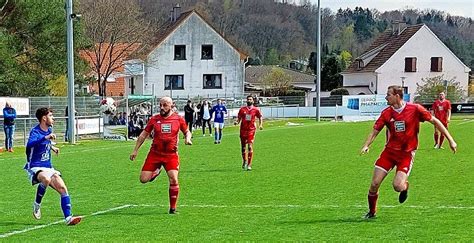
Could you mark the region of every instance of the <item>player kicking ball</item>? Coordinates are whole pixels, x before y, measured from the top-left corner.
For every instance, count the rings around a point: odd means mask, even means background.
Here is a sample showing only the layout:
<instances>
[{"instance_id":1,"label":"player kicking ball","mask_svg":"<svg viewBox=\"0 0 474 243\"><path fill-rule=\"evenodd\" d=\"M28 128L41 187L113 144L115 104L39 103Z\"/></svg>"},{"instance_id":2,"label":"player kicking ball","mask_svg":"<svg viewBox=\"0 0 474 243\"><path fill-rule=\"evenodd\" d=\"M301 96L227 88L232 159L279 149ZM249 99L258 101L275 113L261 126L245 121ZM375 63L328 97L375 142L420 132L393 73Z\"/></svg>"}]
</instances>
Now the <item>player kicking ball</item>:
<instances>
[{"instance_id":1,"label":"player kicking ball","mask_svg":"<svg viewBox=\"0 0 474 243\"><path fill-rule=\"evenodd\" d=\"M396 167L396 174L393 181L393 186L395 191L399 192L399 202L402 203L407 200L409 186L408 177L412 168L416 150L418 146L418 139L419 125L421 122L428 121L436 126L439 131L448 139L451 150L456 153L457 144L442 123L421 105L406 103L403 100L403 90L401 86L390 86L387 91L386 98L389 107L383 110L380 116L375 123L373 128L361 150L361 154L369 153L369 147L383 128L387 126L387 140L385 148L376 162L371 183L368 194L369 211L365 216L366 219L375 218L379 187L389 171Z\"/></svg>"},{"instance_id":2,"label":"player kicking ball","mask_svg":"<svg viewBox=\"0 0 474 243\"><path fill-rule=\"evenodd\" d=\"M153 141L151 147L141 171L140 180L142 183L153 182L161 172L161 168L164 167L167 173L169 180L169 199L170 205L169 214L175 214L179 190L178 174L179 170L178 141L179 130L185 135L185 145L192 145L191 137L192 135L188 129L185 119L172 110L173 102L170 97L164 97L160 99L160 114L151 117L146 126L138 138L134 149L130 156L130 160L134 161L143 142L153 133Z\"/></svg>"},{"instance_id":3,"label":"player kicking ball","mask_svg":"<svg viewBox=\"0 0 474 243\"><path fill-rule=\"evenodd\" d=\"M26 148L27 162L24 168L27 172L32 185L38 184L36 198L33 204L33 217L39 220L41 217L41 205L42 199L45 194L47 188L50 186L60 194L60 202L66 224L70 226L80 223L82 218L81 216L73 216L71 209L71 202L66 185L61 177L61 173L53 168L51 161L51 149L55 154L59 154L59 148L53 146L54 142L53 141L56 137L51 128L54 123L54 117L50 108L39 108L36 112L36 117L40 123L31 130Z\"/></svg>"}]
</instances>

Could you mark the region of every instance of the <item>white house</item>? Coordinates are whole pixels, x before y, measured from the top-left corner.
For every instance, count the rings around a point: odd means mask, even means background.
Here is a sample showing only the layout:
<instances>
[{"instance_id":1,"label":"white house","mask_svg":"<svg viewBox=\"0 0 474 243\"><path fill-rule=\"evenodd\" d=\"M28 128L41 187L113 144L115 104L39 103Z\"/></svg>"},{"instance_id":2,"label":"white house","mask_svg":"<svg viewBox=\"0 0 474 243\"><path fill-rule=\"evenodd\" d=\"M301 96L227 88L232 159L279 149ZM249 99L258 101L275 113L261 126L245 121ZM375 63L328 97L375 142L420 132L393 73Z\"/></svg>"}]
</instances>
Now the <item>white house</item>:
<instances>
[{"instance_id":1,"label":"white house","mask_svg":"<svg viewBox=\"0 0 474 243\"><path fill-rule=\"evenodd\" d=\"M138 58L124 62L126 79L128 85L127 94L148 95L182 97L209 96L242 96L244 91L245 64L249 57L239 50L225 38L206 20L195 10L190 11L179 14L179 8L174 8L169 21L159 30L159 34L150 49L136 55Z\"/></svg>"},{"instance_id":2,"label":"white house","mask_svg":"<svg viewBox=\"0 0 474 243\"><path fill-rule=\"evenodd\" d=\"M280 70L286 75L290 78L289 82L293 89L299 90L303 90L305 93L305 106L313 106L313 101L316 96L315 87L315 75L305 73L295 70L290 69L283 67L271 65L260 65L256 66L247 66L245 76L246 91L249 92L256 91L259 93L268 87L263 82L264 77L269 74L275 69Z\"/></svg>"},{"instance_id":3,"label":"white house","mask_svg":"<svg viewBox=\"0 0 474 243\"><path fill-rule=\"evenodd\" d=\"M365 53L355 59L355 60L347 70L342 73L343 77L343 86L348 90L350 94L384 94L390 85L400 85L404 87L405 93L410 94L411 101L416 95L416 90L417 84L422 84L422 78L428 78L443 75L447 79L455 78L461 85L464 90L468 89L469 68L457 57L448 48L426 25L422 24L405 27L398 23L392 29L381 34L368 49Z\"/></svg>"}]
</instances>

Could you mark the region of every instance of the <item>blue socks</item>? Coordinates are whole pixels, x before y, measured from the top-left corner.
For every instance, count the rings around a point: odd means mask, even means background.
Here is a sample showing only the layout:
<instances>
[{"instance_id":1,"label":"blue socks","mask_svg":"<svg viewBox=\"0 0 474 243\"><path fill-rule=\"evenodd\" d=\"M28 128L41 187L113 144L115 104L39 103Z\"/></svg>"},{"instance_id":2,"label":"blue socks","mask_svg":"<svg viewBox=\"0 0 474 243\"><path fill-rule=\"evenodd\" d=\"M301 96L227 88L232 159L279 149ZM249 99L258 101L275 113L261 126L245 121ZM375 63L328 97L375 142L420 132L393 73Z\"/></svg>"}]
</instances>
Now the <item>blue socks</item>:
<instances>
[{"instance_id":1,"label":"blue socks","mask_svg":"<svg viewBox=\"0 0 474 243\"><path fill-rule=\"evenodd\" d=\"M222 137L222 131L220 131L219 134L219 141L221 141Z\"/></svg>"},{"instance_id":2,"label":"blue socks","mask_svg":"<svg viewBox=\"0 0 474 243\"><path fill-rule=\"evenodd\" d=\"M72 215L71 210L71 203L69 195L67 193L62 195L61 196L61 207L65 218L66 218Z\"/></svg>"},{"instance_id":3,"label":"blue socks","mask_svg":"<svg viewBox=\"0 0 474 243\"><path fill-rule=\"evenodd\" d=\"M41 183L39 183L37 190L35 202L38 204L41 204L42 199L45 194L47 187L45 186Z\"/></svg>"}]
</instances>

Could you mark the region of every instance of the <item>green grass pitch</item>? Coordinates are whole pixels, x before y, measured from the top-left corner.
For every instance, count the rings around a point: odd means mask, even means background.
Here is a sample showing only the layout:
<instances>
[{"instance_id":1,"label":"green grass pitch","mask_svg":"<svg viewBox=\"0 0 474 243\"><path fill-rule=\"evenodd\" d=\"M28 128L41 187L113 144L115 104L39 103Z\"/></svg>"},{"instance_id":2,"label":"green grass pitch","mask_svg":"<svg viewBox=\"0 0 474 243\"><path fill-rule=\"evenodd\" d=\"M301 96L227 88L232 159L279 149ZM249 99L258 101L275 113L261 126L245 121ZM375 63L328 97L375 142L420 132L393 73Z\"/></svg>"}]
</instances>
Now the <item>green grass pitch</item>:
<instances>
[{"instance_id":1,"label":"green grass pitch","mask_svg":"<svg viewBox=\"0 0 474 243\"><path fill-rule=\"evenodd\" d=\"M53 157L53 163L62 173L70 192L74 214L86 216L81 224L67 228L62 221L58 194L50 188L46 193L42 207L43 219L33 220L31 208L36 188L29 185L23 167L25 159L24 149L18 147L14 153L0 154L0 240L21 241L196 241L358 241L362 240L411 241L473 241L474 234L474 121L457 117L450 125L450 130L458 144L458 153L453 154L445 142L443 150L433 150L433 128L431 124L422 124L420 142L410 180L409 200L401 205L397 202L398 195L392 188L392 172L383 183L380 191L378 217L373 220L361 219L367 210L367 193L375 161L383 148L385 136L382 132L372 146L369 155L360 156L359 151L374 122L351 123L333 122L316 123L312 120L283 120L266 122L265 130L256 132L253 172L242 172L238 131L236 127L225 127L222 144L213 145L213 137L202 137L200 130L195 132L192 146L180 145L181 164L178 215L168 215L168 181L164 174L151 183L143 184L139 183L139 173L151 141L143 145L136 162L128 161L135 142L91 141L79 141L79 145L61 145L61 155ZM302 124L297 126L286 125L289 121Z\"/></svg>"}]
</instances>

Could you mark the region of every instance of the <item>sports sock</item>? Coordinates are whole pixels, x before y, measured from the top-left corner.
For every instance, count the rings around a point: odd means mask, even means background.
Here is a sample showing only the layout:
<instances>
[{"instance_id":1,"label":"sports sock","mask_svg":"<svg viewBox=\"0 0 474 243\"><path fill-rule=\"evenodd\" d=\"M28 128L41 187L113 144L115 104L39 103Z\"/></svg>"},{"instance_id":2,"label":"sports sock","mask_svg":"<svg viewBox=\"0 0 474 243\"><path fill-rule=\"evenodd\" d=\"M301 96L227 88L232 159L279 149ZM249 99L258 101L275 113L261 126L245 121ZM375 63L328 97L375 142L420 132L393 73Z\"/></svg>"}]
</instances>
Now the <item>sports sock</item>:
<instances>
[{"instance_id":1,"label":"sports sock","mask_svg":"<svg viewBox=\"0 0 474 243\"><path fill-rule=\"evenodd\" d=\"M369 191L368 196L369 211L371 214L375 214L376 212L376 206L378 197L378 193L377 192L375 193Z\"/></svg>"},{"instance_id":2,"label":"sports sock","mask_svg":"<svg viewBox=\"0 0 474 243\"><path fill-rule=\"evenodd\" d=\"M221 141L222 139L222 137L223 133L221 129L219 132L219 139L217 140Z\"/></svg>"},{"instance_id":3,"label":"sports sock","mask_svg":"<svg viewBox=\"0 0 474 243\"><path fill-rule=\"evenodd\" d=\"M253 155L253 151L249 151L248 154L248 165L250 166L252 162Z\"/></svg>"},{"instance_id":4,"label":"sports sock","mask_svg":"<svg viewBox=\"0 0 474 243\"><path fill-rule=\"evenodd\" d=\"M438 144L438 136L439 138L438 133L434 133L435 146L436 145Z\"/></svg>"},{"instance_id":5,"label":"sports sock","mask_svg":"<svg viewBox=\"0 0 474 243\"><path fill-rule=\"evenodd\" d=\"M242 152L242 157L243 163L244 165L247 161L247 155L245 149L243 149Z\"/></svg>"},{"instance_id":6,"label":"sports sock","mask_svg":"<svg viewBox=\"0 0 474 243\"><path fill-rule=\"evenodd\" d=\"M36 194L36 197L35 201L37 204L41 204L42 199L45 194L47 187L45 186L41 183L39 183Z\"/></svg>"},{"instance_id":7,"label":"sports sock","mask_svg":"<svg viewBox=\"0 0 474 243\"><path fill-rule=\"evenodd\" d=\"M441 134L440 137L439 147L441 148L441 146L443 143L445 136Z\"/></svg>"},{"instance_id":8,"label":"sports sock","mask_svg":"<svg viewBox=\"0 0 474 243\"><path fill-rule=\"evenodd\" d=\"M71 203L69 195L66 193L61 195L61 207L65 218L66 218L72 215L71 210Z\"/></svg>"},{"instance_id":9,"label":"sports sock","mask_svg":"<svg viewBox=\"0 0 474 243\"><path fill-rule=\"evenodd\" d=\"M218 133L216 130L214 134L215 136L215 141L218 141Z\"/></svg>"},{"instance_id":10,"label":"sports sock","mask_svg":"<svg viewBox=\"0 0 474 243\"><path fill-rule=\"evenodd\" d=\"M176 207L179 191L179 184L170 184L169 188L169 192L170 208L175 209L176 209Z\"/></svg>"}]
</instances>

